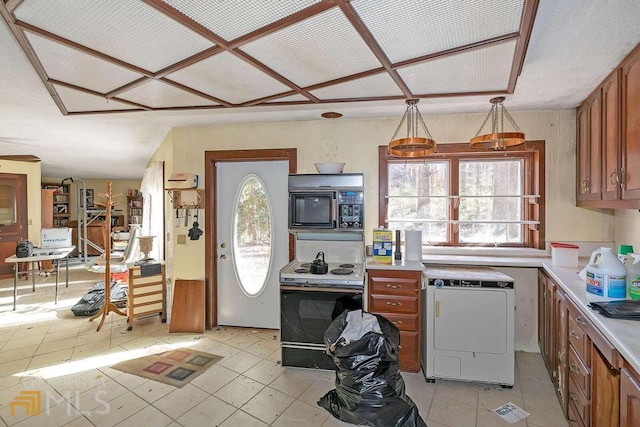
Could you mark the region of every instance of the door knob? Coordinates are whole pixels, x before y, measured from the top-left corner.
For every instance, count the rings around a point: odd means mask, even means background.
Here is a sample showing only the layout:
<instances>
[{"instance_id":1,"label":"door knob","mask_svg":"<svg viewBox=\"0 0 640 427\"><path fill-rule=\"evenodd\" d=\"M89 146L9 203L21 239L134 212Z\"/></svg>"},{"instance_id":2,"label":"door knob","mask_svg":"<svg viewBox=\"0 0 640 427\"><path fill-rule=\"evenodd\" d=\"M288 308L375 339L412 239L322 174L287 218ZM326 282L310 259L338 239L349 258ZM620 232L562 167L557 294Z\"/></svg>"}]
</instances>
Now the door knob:
<instances>
[{"instance_id":1,"label":"door knob","mask_svg":"<svg viewBox=\"0 0 640 427\"><path fill-rule=\"evenodd\" d=\"M222 260L226 260L228 259L227 255L222 254L221 256L220 254L220 259Z\"/></svg>"}]
</instances>

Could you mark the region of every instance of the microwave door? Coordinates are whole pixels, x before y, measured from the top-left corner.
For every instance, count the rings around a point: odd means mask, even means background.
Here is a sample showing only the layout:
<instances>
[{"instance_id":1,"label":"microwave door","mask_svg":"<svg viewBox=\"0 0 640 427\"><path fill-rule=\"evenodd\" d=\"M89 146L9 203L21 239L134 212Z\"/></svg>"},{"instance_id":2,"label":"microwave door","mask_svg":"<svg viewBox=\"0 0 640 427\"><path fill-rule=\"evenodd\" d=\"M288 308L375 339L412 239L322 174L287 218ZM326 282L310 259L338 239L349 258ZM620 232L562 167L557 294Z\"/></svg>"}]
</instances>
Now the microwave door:
<instances>
[{"instance_id":1,"label":"microwave door","mask_svg":"<svg viewBox=\"0 0 640 427\"><path fill-rule=\"evenodd\" d=\"M289 227L293 229L332 229L336 227L335 217L337 206L333 192L321 192L317 193L290 193L289 217L290 221Z\"/></svg>"}]
</instances>

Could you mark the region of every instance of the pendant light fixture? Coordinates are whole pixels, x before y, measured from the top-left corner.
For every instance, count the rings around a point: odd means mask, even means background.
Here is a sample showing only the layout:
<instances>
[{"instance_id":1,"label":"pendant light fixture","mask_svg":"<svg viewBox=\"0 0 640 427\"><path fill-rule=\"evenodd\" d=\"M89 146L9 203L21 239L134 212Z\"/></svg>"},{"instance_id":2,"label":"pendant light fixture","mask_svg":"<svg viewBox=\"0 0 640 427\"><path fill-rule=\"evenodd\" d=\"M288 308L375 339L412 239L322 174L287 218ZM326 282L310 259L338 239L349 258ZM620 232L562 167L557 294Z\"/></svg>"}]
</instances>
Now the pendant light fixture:
<instances>
[{"instance_id":1,"label":"pendant light fixture","mask_svg":"<svg viewBox=\"0 0 640 427\"><path fill-rule=\"evenodd\" d=\"M417 107L419 99L406 99L407 108L388 146L388 152L390 156L405 158L417 158L429 156L437 151L437 144L432 138ZM396 139L405 121L406 123L406 137ZM418 136L419 126L423 130L425 137Z\"/></svg>"},{"instance_id":2,"label":"pendant light fixture","mask_svg":"<svg viewBox=\"0 0 640 427\"><path fill-rule=\"evenodd\" d=\"M503 104L505 97L497 97L490 99L492 106L489 112L483 122L475 137L470 140L470 146L473 148L492 148L496 150L505 149L508 147L519 145L525 142L525 135L515 122ZM504 122L505 116L514 128L516 132L504 132ZM491 133L480 135L490 117L491 119Z\"/></svg>"}]
</instances>

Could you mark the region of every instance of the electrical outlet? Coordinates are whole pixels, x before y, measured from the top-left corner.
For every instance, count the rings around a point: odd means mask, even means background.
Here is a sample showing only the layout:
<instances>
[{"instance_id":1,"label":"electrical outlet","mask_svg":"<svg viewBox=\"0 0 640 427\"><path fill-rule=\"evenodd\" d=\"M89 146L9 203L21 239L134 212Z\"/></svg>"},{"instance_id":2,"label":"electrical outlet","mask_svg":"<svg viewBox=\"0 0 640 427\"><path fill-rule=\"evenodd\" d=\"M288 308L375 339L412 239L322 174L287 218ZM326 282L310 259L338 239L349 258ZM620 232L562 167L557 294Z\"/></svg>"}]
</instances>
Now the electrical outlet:
<instances>
[{"instance_id":1,"label":"electrical outlet","mask_svg":"<svg viewBox=\"0 0 640 427\"><path fill-rule=\"evenodd\" d=\"M177 235L177 244L186 244L186 235L182 234L178 234L180 235Z\"/></svg>"}]
</instances>

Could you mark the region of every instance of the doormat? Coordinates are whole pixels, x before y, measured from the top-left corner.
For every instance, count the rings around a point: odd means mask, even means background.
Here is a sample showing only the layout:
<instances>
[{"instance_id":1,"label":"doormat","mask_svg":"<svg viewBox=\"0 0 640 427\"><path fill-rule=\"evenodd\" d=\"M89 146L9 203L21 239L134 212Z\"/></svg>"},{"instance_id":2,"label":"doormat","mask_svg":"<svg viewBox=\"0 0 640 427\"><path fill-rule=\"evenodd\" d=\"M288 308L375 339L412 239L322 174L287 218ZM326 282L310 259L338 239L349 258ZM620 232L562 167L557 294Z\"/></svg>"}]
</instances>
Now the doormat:
<instances>
[{"instance_id":1,"label":"doormat","mask_svg":"<svg viewBox=\"0 0 640 427\"><path fill-rule=\"evenodd\" d=\"M117 370L181 388L187 384L223 358L222 356L217 355L186 348L178 348L149 355L121 362L110 367Z\"/></svg>"}]
</instances>

